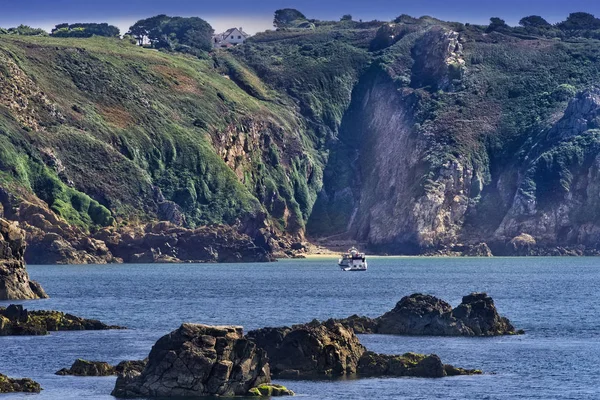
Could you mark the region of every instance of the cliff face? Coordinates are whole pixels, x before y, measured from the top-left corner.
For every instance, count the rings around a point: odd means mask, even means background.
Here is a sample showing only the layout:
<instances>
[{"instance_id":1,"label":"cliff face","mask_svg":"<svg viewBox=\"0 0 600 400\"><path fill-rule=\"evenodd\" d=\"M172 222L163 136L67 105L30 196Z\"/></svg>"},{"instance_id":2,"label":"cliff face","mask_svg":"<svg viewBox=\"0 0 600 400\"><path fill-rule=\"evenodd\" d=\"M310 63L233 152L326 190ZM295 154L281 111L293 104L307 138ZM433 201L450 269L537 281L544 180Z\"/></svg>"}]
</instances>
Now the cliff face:
<instances>
[{"instance_id":1,"label":"cliff face","mask_svg":"<svg viewBox=\"0 0 600 400\"><path fill-rule=\"evenodd\" d=\"M317 22L308 29L289 29L259 34L241 46L200 58L150 51L116 40L0 37L0 199L3 217L19 221L27 233L28 261L94 263L139 260L193 260L188 250L172 245L191 235L203 244L201 260L260 259L306 238L338 238L366 242L372 251L407 254L438 253L488 253L485 241L495 254L593 253L598 246L600 221L597 167L600 163L597 83L600 78L600 45L584 38L555 40L507 29L499 32L426 18L390 22ZM216 231L228 240L211 240ZM242 244L225 249L229 239Z\"/></svg>"},{"instance_id":2,"label":"cliff face","mask_svg":"<svg viewBox=\"0 0 600 400\"><path fill-rule=\"evenodd\" d=\"M23 258L25 249L25 234L15 224L0 218L0 300L24 300L46 298L48 297L40 285L34 281L30 281L25 266Z\"/></svg>"}]
</instances>

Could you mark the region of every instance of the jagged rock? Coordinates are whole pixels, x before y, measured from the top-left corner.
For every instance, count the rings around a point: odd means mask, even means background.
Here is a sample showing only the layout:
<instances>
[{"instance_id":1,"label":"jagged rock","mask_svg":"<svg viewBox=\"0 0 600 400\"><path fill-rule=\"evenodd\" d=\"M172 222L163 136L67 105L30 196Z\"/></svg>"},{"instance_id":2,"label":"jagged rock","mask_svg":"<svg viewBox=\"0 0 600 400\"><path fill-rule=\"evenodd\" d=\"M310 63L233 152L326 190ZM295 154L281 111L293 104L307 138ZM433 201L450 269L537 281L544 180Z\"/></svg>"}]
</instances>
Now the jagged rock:
<instances>
[{"instance_id":1,"label":"jagged rock","mask_svg":"<svg viewBox=\"0 0 600 400\"><path fill-rule=\"evenodd\" d=\"M442 363L439 357L435 354L427 355L412 353L406 353L402 355L387 355L370 352L365 352L361 358L359 363L358 372L360 376L391 376L398 377L407 376L437 378L447 376L481 374L481 370L467 370Z\"/></svg>"},{"instance_id":2,"label":"jagged rock","mask_svg":"<svg viewBox=\"0 0 600 400\"><path fill-rule=\"evenodd\" d=\"M473 293L468 296L464 296L460 305L453 309L451 305L431 295L415 294L402 298L396 305L394 309L377 318L362 317L355 315L338 321L346 326L351 327L359 333L367 333L411 335L452 336L487 336L520 334L524 331L517 331L507 318L500 316L497 311L492 298L484 293Z\"/></svg>"},{"instance_id":3,"label":"jagged rock","mask_svg":"<svg viewBox=\"0 0 600 400\"><path fill-rule=\"evenodd\" d=\"M358 362L365 350L352 330L332 320L322 323L315 321L305 325L297 325L290 328L265 328L249 332L247 337L267 352L272 373L274 377L296 378L351 375L357 372Z\"/></svg>"},{"instance_id":4,"label":"jagged rock","mask_svg":"<svg viewBox=\"0 0 600 400\"><path fill-rule=\"evenodd\" d=\"M0 308L0 336L44 335L51 331L69 331L92 330L125 329L117 326L109 326L97 320L86 319L56 311L29 311L24 309L19 305L11 305L7 308Z\"/></svg>"},{"instance_id":5,"label":"jagged rock","mask_svg":"<svg viewBox=\"0 0 600 400\"><path fill-rule=\"evenodd\" d=\"M7 376L0 374L0 393L40 393L42 389L39 383L27 378L21 379L16 379L8 378Z\"/></svg>"},{"instance_id":6,"label":"jagged rock","mask_svg":"<svg viewBox=\"0 0 600 400\"><path fill-rule=\"evenodd\" d=\"M146 367L140 372L130 370L119 376L112 394L116 397L166 397L225 396L246 395L250 389L271 381L269 367L265 352L253 342L243 337L243 328L233 326L211 326L191 324L183 324L180 328L158 340L150 353Z\"/></svg>"},{"instance_id":7,"label":"jagged rock","mask_svg":"<svg viewBox=\"0 0 600 400\"><path fill-rule=\"evenodd\" d=\"M291 390L287 389L285 386L274 384L264 384L257 387L251 389L248 393L249 396L258 397L268 397L289 396L293 396L296 394Z\"/></svg>"},{"instance_id":8,"label":"jagged rock","mask_svg":"<svg viewBox=\"0 0 600 400\"><path fill-rule=\"evenodd\" d=\"M64 368L56 372L56 375L90 376L107 376L114 375L116 372L114 367L105 362L95 361L89 361L81 359L77 359L72 365L69 369Z\"/></svg>"},{"instance_id":9,"label":"jagged rock","mask_svg":"<svg viewBox=\"0 0 600 400\"><path fill-rule=\"evenodd\" d=\"M40 299L48 297L39 284L30 280L24 263L25 241L25 234L16 224L0 218L0 300Z\"/></svg>"}]
</instances>

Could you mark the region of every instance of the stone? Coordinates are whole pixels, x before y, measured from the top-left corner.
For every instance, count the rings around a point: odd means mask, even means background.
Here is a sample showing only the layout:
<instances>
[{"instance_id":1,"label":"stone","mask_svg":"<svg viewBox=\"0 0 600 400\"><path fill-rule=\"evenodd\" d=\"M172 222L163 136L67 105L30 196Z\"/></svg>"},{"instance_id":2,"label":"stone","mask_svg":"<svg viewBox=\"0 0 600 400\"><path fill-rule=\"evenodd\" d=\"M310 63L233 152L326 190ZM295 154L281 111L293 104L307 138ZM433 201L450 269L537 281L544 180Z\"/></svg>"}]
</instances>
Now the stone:
<instances>
[{"instance_id":1,"label":"stone","mask_svg":"<svg viewBox=\"0 0 600 400\"><path fill-rule=\"evenodd\" d=\"M337 321L344 325L353 329L358 333L370 334L372 333L385 334L432 336L490 336L520 334L525 333L521 330L517 331L507 318L500 316L495 306L492 298L485 293L474 293L463 297L461 304L453 309L450 304L433 296L416 293L403 298L397 303L394 309L377 318L372 318L355 315Z\"/></svg>"},{"instance_id":2,"label":"stone","mask_svg":"<svg viewBox=\"0 0 600 400\"><path fill-rule=\"evenodd\" d=\"M51 331L70 331L93 330L124 329L118 326L111 326L103 323L97 320L81 318L73 315L55 311L28 311L21 306L11 305L7 308L0 308L0 336L44 335Z\"/></svg>"},{"instance_id":3,"label":"stone","mask_svg":"<svg viewBox=\"0 0 600 400\"><path fill-rule=\"evenodd\" d=\"M268 353L271 372L275 378L305 378L341 376L356 374L359 360L366 349L362 345L353 330L333 320L322 323L316 321L303 325L297 325L290 328L286 327L278 328L265 328L249 332L247 337Z\"/></svg>"},{"instance_id":4,"label":"stone","mask_svg":"<svg viewBox=\"0 0 600 400\"><path fill-rule=\"evenodd\" d=\"M0 300L26 300L47 298L47 295L39 284L30 280L24 262L24 255L26 246L25 239L25 233L18 227L16 223L12 223L4 219L0 219Z\"/></svg>"},{"instance_id":5,"label":"stone","mask_svg":"<svg viewBox=\"0 0 600 400\"><path fill-rule=\"evenodd\" d=\"M111 366L106 362L94 361L89 361L81 359L77 359L68 370L64 368L56 372L56 375L90 376L110 376L116 374L115 368Z\"/></svg>"},{"instance_id":6,"label":"stone","mask_svg":"<svg viewBox=\"0 0 600 400\"><path fill-rule=\"evenodd\" d=\"M408 376L415 377L438 378L448 376L481 374L481 370L468 370L441 363L441 359L435 354L427 355L412 353L406 353L402 355L391 355L379 354L371 352L365 352L361 358L359 364L358 374L363 377L378 376L378 377L385 376L401 377Z\"/></svg>"},{"instance_id":7,"label":"stone","mask_svg":"<svg viewBox=\"0 0 600 400\"><path fill-rule=\"evenodd\" d=\"M269 366L265 351L243 336L243 328L234 326L211 326L195 324L183 324L180 328L159 339L153 347L148 359L148 363L142 371L129 370L118 376L112 395L120 398L143 397L172 397L227 396L245 395L253 388L270 382Z\"/></svg>"},{"instance_id":8,"label":"stone","mask_svg":"<svg viewBox=\"0 0 600 400\"><path fill-rule=\"evenodd\" d=\"M39 383L27 378L19 379L11 379L4 375L0 374L0 393L40 393L42 389Z\"/></svg>"},{"instance_id":9,"label":"stone","mask_svg":"<svg viewBox=\"0 0 600 400\"><path fill-rule=\"evenodd\" d=\"M291 390L287 389L284 385L270 384L264 384L257 387L253 388L248 392L248 396L257 397L268 397L289 396L293 396L296 394Z\"/></svg>"}]
</instances>

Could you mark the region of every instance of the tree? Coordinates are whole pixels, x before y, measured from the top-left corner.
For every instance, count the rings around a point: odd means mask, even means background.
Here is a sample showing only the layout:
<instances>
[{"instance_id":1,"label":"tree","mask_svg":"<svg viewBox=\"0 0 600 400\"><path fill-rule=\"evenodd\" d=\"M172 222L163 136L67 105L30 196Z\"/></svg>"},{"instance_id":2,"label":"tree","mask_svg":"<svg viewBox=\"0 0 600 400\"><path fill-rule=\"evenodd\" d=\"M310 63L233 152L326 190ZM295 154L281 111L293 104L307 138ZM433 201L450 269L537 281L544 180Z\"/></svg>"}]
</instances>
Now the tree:
<instances>
[{"instance_id":1,"label":"tree","mask_svg":"<svg viewBox=\"0 0 600 400\"><path fill-rule=\"evenodd\" d=\"M490 32L498 30L502 28L507 28L508 26L503 19L497 17L493 17L491 18L490 19L490 24L487 29L488 30L485 31Z\"/></svg>"},{"instance_id":2,"label":"tree","mask_svg":"<svg viewBox=\"0 0 600 400\"><path fill-rule=\"evenodd\" d=\"M133 36L138 42L141 45L148 42L155 48L172 50L193 53L200 51L210 51L212 48L212 38L214 31L210 24L198 17L185 18L181 17L171 17L164 15L160 15L136 22L129 30L126 34Z\"/></svg>"},{"instance_id":3,"label":"tree","mask_svg":"<svg viewBox=\"0 0 600 400\"><path fill-rule=\"evenodd\" d=\"M348 14L341 16L341 21L352 21L353 19L352 15Z\"/></svg>"},{"instance_id":4,"label":"tree","mask_svg":"<svg viewBox=\"0 0 600 400\"><path fill-rule=\"evenodd\" d=\"M42 29L38 28L33 28L29 26L21 24L17 27L9 28L7 33L11 34L29 36L46 36L47 32Z\"/></svg>"},{"instance_id":5,"label":"tree","mask_svg":"<svg viewBox=\"0 0 600 400\"><path fill-rule=\"evenodd\" d=\"M533 28L549 27L553 26L549 23L543 18L540 16L532 15L523 18L519 21L519 25L520 25L526 28Z\"/></svg>"},{"instance_id":6,"label":"tree","mask_svg":"<svg viewBox=\"0 0 600 400\"><path fill-rule=\"evenodd\" d=\"M154 36L156 36L158 28L164 23L171 18L167 16L163 14L149 18L137 21L133 26L131 26L127 34L135 37L138 41L139 45L143 45L145 42L150 40L150 35L154 30Z\"/></svg>"},{"instance_id":7,"label":"tree","mask_svg":"<svg viewBox=\"0 0 600 400\"><path fill-rule=\"evenodd\" d=\"M94 36L113 37L120 37L120 30L115 26L104 23L78 23L72 24L64 23L55 26L55 28L51 31L51 35L57 37L73 37L86 38Z\"/></svg>"},{"instance_id":8,"label":"tree","mask_svg":"<svg viewBox=\"0 0 600 400\"><path fill-rule=\"evenodd\" d=\"M571 13L566 20L562 22L557 25L560 29L565 30L591 30L600 29L600 20L593 15L588 13L582 12L577 12L575 13Z\"/></svg>"},{"instance_id":9,"label":"tree","mask_svg":"<svg viewBox=\"0 0 600 400\"><path fill-rule=\"evenodd\" d=\"M306 17L299 11L295 9L285 8L287 9L282 9L276 10L273 23L275 27L279 28L283 28L293 26L294 21L302 20L306 20Z\"/></svg>"}]
</instances>

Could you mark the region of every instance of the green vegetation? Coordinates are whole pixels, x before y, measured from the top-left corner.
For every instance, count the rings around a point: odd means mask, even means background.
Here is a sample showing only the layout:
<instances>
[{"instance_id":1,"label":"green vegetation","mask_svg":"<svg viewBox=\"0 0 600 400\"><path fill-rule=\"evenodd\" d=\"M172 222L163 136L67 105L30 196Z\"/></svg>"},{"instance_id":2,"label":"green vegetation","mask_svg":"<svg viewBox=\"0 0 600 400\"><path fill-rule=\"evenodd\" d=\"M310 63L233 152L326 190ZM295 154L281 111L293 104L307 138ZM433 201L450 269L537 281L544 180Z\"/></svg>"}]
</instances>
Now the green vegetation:
<instances>
[{"instance_id":1,"label":"green vegetation","mask_svg":"<svg viewBox=\"0 0 600 400\"><path fill-rule=\"evenodd\" d=\"M406 112L414 136L422 139L418 165L406 173L415 179L407 195L412 199L437 191L440 176L452 162L458 162L482 179L471 187L470 202L501 215L500 195L495 189L501 172L514 169L527 177L520 190L537 199L565 195L598 150L594 132L558 144L544 142L540 135L576 93L596 83L600 74L600 49L598 20L589 14L573 13L561 24L552 25L539 16L524 17L516 28L495 17L487 27L401 15L392 22L355 21L347 14L338 21L316 21L291 8L276 11L274 21L277 30L260 33L233 49L212 51L212 27L202 19L161 15L135 22L124 41L109 24L58 24L50 37L27 37L37 31L26 26L4 31L0 45L0 184L24 195L36 196L62 217L85 229L117 223L161 219L164 201L173 202L191 227L213 223L235 223L266 214L267 222L277 229L299 234L307 226L316 235L344 232L361 190L355 162L362 146L369 146L371 127L362 124L373 89L384 87L387 100ZM450 56L444 53L449 30L461 35ZM529 149L541 142L533 165ZM14 81L18 90L4 90Z\"/></svg>"},{"instance_id":2,"label":"green vegetation","mask_svg":"<svg viewBox=\"0 0 600 400\"><path fill-rule=\"evenodd\" d=\"M120 30L115 26L104 23L78 23L72 24L64 23L55 26L51 33L52 36L59 37L71 37L88 38L93 36L118 37L120 36Z\"/></svg>"},{"instance_id":3,"label":"green vegetation","mask_svg":"<svg viewBox=\"0 0 600 400\"><path fill-rule=\"evenodd\" d=\"M203 51L208 51L212 49L212 36L214 32L212 28L207 22L200 18L196 17L185 18L181 17L171 17L164 15L159 15L154 17L137 21L130 29L128 34L137 39L140 45L145 44L147 40L153 48L194 54L198 55Z\"/></svg>"},{"instance_id":4,"label":"green vegetation","mask_svg":"<svg viewBox=\"0 0 600 400\"><path fill-rule=\"evenodd\" d=\"M8 34L28 36L46 36L49 34L41 28L33 28L29 26L21 24L17 27L6 29L0 28L0 34Z\"/></svg>"}]
</instances>

